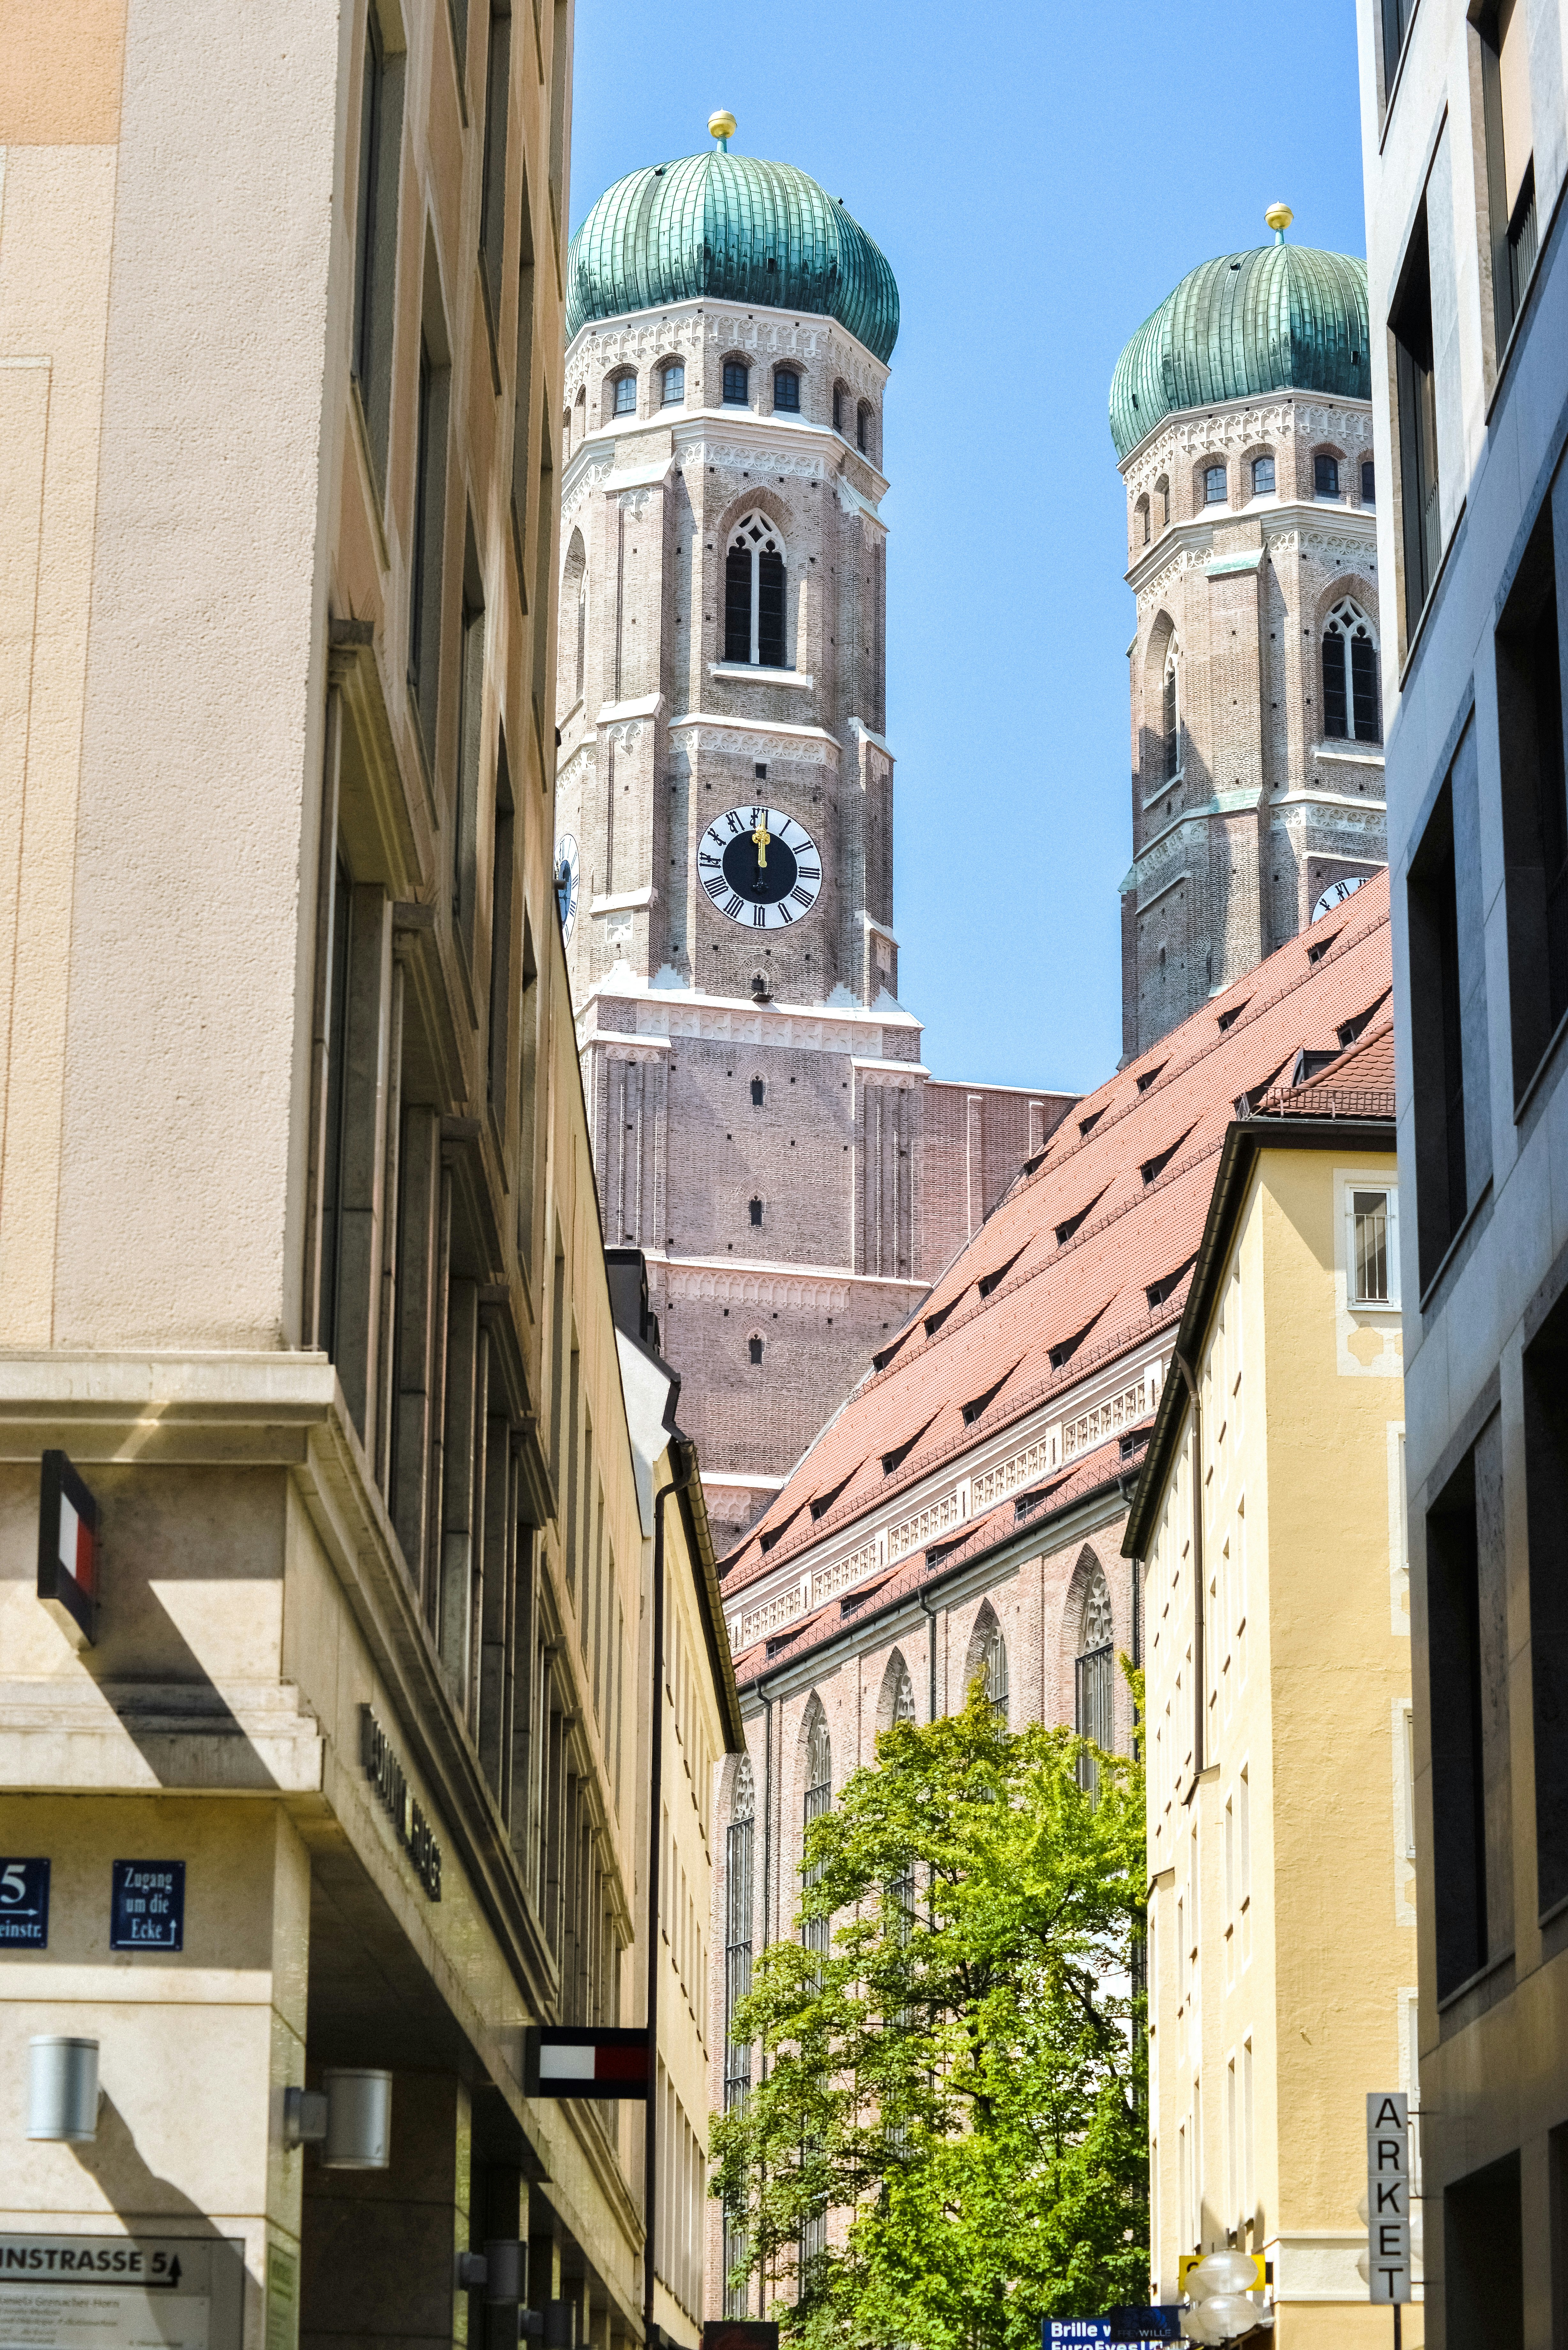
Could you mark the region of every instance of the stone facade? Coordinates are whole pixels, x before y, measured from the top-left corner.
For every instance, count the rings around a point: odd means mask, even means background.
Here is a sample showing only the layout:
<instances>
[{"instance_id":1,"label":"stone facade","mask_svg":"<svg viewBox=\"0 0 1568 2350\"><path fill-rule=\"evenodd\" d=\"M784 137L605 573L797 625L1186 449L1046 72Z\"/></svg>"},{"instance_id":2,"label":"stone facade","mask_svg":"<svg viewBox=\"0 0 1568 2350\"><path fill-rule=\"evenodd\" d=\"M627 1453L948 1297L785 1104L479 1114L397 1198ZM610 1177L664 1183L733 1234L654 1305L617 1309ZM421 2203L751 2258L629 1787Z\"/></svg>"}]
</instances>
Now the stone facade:
<instances>
[{"instance_id":1,"label":"stone facade","mask_svg":"<svg viewBox=\"0 0 1568 2350\"><path fill-rule=\"evenodd\" d=\"M886 738L882 404L888 370L833 319L693 301L581 328L568 350L564 416L557 852L568 870L568 952L607 1242L643 1248L667 1345L685 1380L680 1413L700 1444L717 1544L738 1537L831 1412L1068 1107L1070 1096L928 1086L919 1024L898 1002L898 944L892 927L893 753ZM726 919L702 887L701 835L730 808L787 814L820 851L815 902L779 928ZM725 562L739 525L753 515L783 554L784 588L783 665L726 660ZM745 367L745 399L724 400L726 365ZM777 405L776 375L788 368L799 407ZM681 396L663 396L677 366Z\"/></svg>"},{"instance_id":2,"label":"stone facade","mask_svg":"<svg viewBox=\"0 0 1568 2350\"><path fill-rule=\"evenodd\" d=\"M1124 1058L1133 1058L1310 922L1327 889L1380 869L1386 857L1381 724L1364 736L1365 711L1343 739L1324 734L1324 633L1349 599L1376 649L1378 623L1376 514L1362 485L1373 460L1371 408L1361 400L1285 391L1168 416L1125 459L1130 584L1137 601L1137 630L1128 650L1134 862L1122 884ZM1318 458L1332 460L1334 494L1316 491ZM1223 468L1223 495L1209 497L1209 474Z\"/></svg>"}]
</instances>

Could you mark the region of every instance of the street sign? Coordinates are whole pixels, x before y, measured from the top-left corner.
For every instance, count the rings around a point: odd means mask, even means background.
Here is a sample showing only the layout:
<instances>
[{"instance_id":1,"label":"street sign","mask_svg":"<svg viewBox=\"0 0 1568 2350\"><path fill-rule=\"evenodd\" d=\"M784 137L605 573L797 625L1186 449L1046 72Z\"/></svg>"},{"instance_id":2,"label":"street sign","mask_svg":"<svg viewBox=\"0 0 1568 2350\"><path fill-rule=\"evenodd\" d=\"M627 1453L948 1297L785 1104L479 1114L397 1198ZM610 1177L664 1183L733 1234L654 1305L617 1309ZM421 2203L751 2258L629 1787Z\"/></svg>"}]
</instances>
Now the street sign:
<instances>
[{"instance_id":1,"label":"street sign","mask_svg":"<svg viewBox=\"0 0 1568 2350\"><path fill-rule=\"evenodd\" d=\"M1368 2093L1366 2099L1368 2248L1369 2300L1374 2303L1401 2303L1412 2300L1407 2096L1402 2093Z\"/></svg>"},{"instance_id":2,"label":"street sign","mask_svg":"<svg viewBox=\"0 0 1568 2350\"><path fill-rule=\"evenodd\" d=\"M185 1888L185 1862L115 1860L112 1865L109 1946L112 1950L158 1950L176 1953L182 1950Z\"/></svg>"},{"instance_id":3,"label":"street sign","mask_svg":"<svg viewBox=\"0 0 1568 2350\"><path fill-rule=\"evenodd\" d=\"M239 2239L92 2235L0 2234L0 2342L29 2345L29 2350L240 2350L244 2301L244 2244Z\"/></svg>"},{"instance_id":4,"label":"street sign","mask_svg":"<svg viewBox=\"0 0 1568 2350\"><path fill-rule=\"evenodd\" d=\"M1114 2339L1109 2318L1048 2318L1043 2319L1043 2350L1054 2350L1054 2345L1109 2342Z\"/></svg>"},{"instance_id":5,"label":"street sign","mask_svg":"<svg viewBox=\"0 0 1568 2350\"><path fill-rule=\"evenodd\" d=\"M47 1857L0 1857L0 1946L42 1949L47 1945L50 1860Z\"/></svg>"}]
</instances>

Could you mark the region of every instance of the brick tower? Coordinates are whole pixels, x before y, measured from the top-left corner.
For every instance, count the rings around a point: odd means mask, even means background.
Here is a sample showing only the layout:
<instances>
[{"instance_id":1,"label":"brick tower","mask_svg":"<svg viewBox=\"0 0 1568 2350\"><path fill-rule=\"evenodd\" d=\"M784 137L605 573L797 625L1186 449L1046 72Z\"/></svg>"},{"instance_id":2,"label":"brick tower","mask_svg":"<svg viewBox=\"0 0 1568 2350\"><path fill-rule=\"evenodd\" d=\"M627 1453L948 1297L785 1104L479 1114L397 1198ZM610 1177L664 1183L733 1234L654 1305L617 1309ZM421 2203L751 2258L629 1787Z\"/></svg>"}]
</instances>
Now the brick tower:
<instances>
[{"instance_id":1,"label":"brick tower","mask_svg":"<svg viewBox=\"0 0 1568 2350\"><path fill-rule=\"evenodd\" d=\"M1067 1106L1064 1096L930 1084L918 1021L898 1001L898 948L892 926L893 754L886 738L883 405L899 307L888 262L845 209L801 171L729 151L730 119L716 115L714 149L636 172L600 197L569 255L556 857L606 1243L643 1248L668 1354L683 1374L682 1422L698 1438L717 1538L738 1535Z\"/></svg>"},{"instance_id":2,"label":"brick tower","mask_svg":"<svg viewBox=\"0 0 1568 2350\"><path fill-rule=\"evenodd\" d=\"M1285 243L1288 207L1269 210L1274 243L1209 262L1190 273L1136 334L1118 360L1110 392L1111 428L1127 494L1129 583L1137 598L1137 629L1130 652L1133 864L1122 885L1124 1057L1134 1057L1386 863L1374 467L1365 263Z\"/></svg>"}]
</instances>

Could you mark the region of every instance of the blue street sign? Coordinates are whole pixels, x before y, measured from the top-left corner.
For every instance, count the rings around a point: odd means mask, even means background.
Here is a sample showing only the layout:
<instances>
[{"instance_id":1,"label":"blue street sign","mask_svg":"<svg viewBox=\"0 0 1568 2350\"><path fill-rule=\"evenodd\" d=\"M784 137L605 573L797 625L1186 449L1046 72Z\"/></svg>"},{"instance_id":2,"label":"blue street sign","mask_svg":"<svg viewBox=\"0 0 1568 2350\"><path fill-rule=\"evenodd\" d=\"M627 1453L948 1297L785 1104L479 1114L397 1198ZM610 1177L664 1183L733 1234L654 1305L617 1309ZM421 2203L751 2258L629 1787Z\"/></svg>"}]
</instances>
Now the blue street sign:
<instances>
[{"instance_id":1,"label":"blue street sign","mask_svg":"<svg viewBox=\"0 0 1568 2350\"><path fill-rule=\"evenodd\" d=\"M177 1953L182 1950L185 1874L184 1861L118 1861L113 1862L109 1946L113 1950L154 1950Z\"/></svg>"},{"instance_id":2,"label":"blue street sign","mask_svg":"<svg viewBox=\"0 0 1568 2350\"><path fill-rule=\"evenodd\" d=\"M47 1857L0 1858L0 1947L44 1949L47 1942L50 1861Z\"/></svg>"},{"instance_id":3,"label":"blue street sign","mask_svg":"<svg viewBox=\"0 0 1568 2350\"><path fill-rule=\"evenodd\" d=\"M1043 2350L1053 2350L1053 2345L1107 2342L1112 2339L1111 2323L1108 2318L1047 2318L1043 2321Z\"/></svg>"}]
</instances>

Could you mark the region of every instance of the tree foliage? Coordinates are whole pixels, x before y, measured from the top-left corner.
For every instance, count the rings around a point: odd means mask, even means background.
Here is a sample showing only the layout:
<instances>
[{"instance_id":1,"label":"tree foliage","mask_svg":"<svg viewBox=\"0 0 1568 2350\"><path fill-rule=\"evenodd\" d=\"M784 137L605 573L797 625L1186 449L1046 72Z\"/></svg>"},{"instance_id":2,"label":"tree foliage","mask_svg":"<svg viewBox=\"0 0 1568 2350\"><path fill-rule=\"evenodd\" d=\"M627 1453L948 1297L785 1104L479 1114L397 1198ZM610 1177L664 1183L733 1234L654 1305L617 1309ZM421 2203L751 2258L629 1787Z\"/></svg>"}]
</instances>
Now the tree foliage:
<instances>
[{"instance_id":1,"label":"tree foliage","mask_svg":"<svg viewBox=\"0 0 1568 2350\"><path fill-rule=\"evenodd\" d=\"M753 2085L743 2108L713 2117L714 2193L725 2201L789 2340L815 2350L1035 2350L1043 2315L1088 2314L1147 2295L1147 2037L1131 1962L1144 1929L1144 1788L1138 1760L1097 1754L1097 1793L1079 1787L1080 1741L1066 1731L1032 1725L1012 1735L994 1719L978 1681L962 1712L926 1726L898 1724L878 1738L876 1766L854 1773L835 1807L807 1827L800 1921L835 1920L829 1951L782 1940L762 1953L732 2036L753 2043Z\"/></svg>"}]
</instances>

